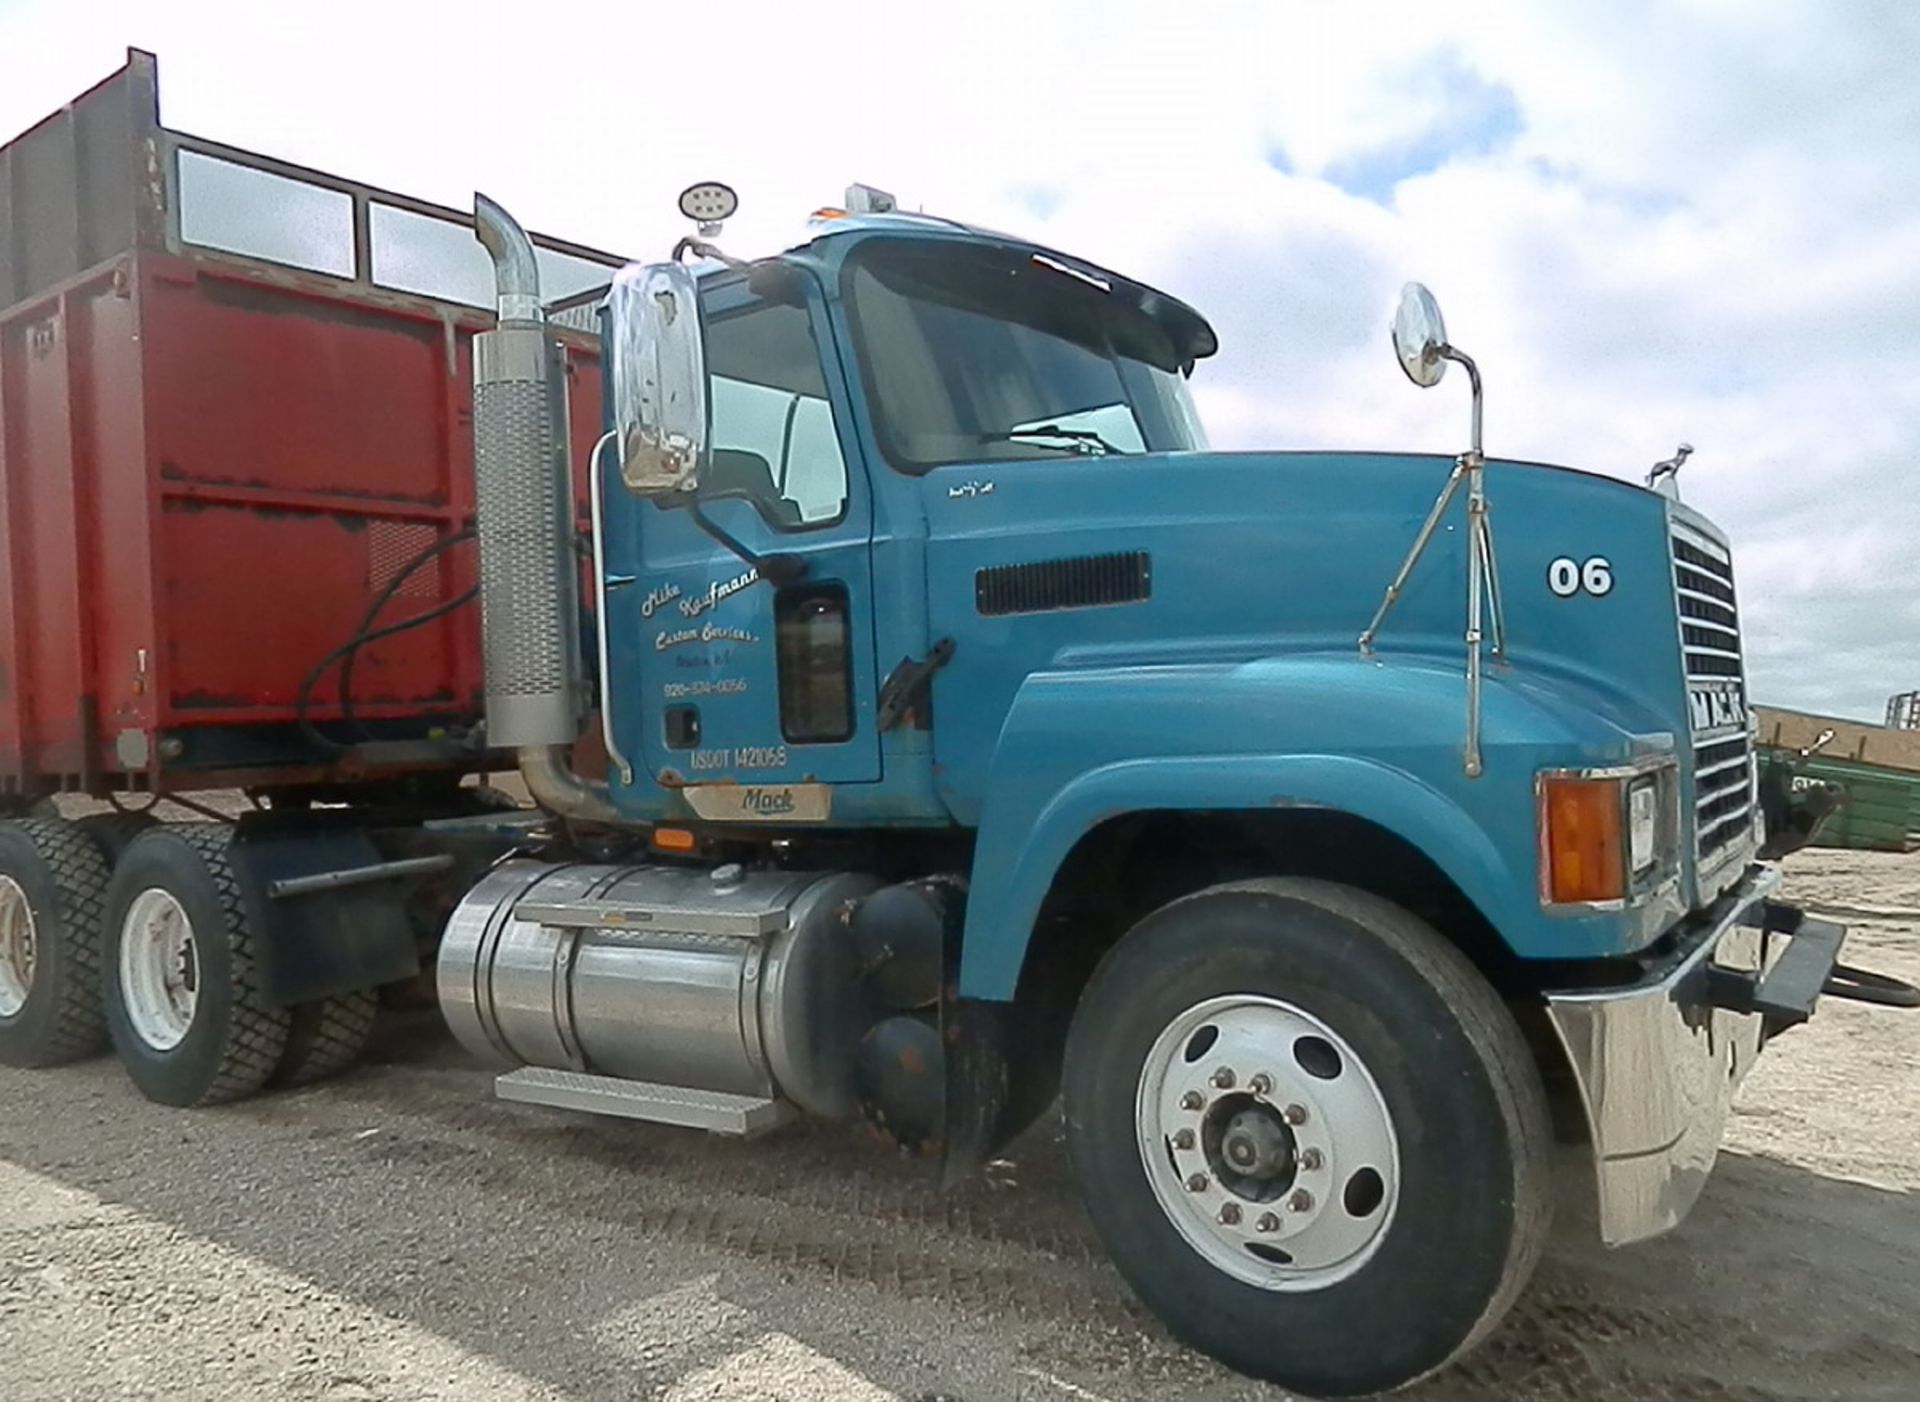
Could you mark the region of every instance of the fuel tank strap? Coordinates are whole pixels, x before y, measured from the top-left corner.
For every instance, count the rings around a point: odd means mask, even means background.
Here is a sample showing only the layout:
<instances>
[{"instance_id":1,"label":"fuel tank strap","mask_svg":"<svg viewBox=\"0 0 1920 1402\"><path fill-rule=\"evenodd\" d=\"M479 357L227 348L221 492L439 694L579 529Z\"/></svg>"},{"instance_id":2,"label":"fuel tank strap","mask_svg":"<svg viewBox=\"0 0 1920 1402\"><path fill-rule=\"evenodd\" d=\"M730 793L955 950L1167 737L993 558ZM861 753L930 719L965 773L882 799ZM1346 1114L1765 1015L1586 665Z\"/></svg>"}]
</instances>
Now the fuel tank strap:
<instances>
[{"instance_id":1,"label":"fuel tank strap","mask_svg":"<svg viewBox=\"0 0 1920 1402\"><path fill-rule=\"evenodd\" d=\"M585 901L522 901L513 908L513 919L558 928L667 932L760 938L788 928L789 914L785 908L770 910L717 909L680 906L653 907Z\"/></svg>"}]
</instances>

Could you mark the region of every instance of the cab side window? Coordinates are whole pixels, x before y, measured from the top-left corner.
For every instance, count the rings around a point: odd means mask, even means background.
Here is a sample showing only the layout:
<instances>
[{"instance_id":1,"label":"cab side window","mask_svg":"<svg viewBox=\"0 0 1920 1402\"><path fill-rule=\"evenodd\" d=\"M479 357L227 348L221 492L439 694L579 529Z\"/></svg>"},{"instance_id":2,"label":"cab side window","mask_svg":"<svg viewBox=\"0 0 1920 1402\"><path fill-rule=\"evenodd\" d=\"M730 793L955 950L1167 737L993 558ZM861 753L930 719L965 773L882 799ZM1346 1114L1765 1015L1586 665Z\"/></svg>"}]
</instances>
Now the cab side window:
<instances>
[{"instance_id":1,"label":"cab side window","mask_svg":"<svg viewBox=\"0 0 1920 1402\"><path fill-rule=\"evenodd\" d=\"M700 490L703 499L741 498L750 501L769 524L780 530L799 530L840 520L847 502L847 472L806 307L756 301L743 308L712 314L706 324L712 457Z\"/></svg>"}]
</instances>

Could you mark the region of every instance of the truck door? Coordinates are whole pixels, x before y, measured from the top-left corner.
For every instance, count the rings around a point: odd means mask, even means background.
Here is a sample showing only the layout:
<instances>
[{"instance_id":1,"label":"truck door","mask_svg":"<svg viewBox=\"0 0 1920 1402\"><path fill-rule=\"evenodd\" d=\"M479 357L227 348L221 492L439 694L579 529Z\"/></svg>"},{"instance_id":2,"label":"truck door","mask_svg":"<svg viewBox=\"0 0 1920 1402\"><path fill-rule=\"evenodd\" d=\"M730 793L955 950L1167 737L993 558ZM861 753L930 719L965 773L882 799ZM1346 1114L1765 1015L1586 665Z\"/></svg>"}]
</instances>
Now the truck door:
<instances>
[{"instance_id":1,"label":"truck door","mask_svg":"<svg viewBox=\"0 0 1920 1402\"><path fill-rule=\"evenodd\" d=\"M872 597L870 493L816 280L797 270L778 293L757 296L742 275L722 275L703 284L702 305L709 383L712 457L700 491L701 507L711 524L754 556L789 554L805 565L799 579L776 585L707 531L685 507L646 506L640 513L638 570L631 586L641 632L642 752L646 766L672 783L780 784L871 782L881 777L880 749L873 723L876 690Z\"/></svg>"}]
</instances>

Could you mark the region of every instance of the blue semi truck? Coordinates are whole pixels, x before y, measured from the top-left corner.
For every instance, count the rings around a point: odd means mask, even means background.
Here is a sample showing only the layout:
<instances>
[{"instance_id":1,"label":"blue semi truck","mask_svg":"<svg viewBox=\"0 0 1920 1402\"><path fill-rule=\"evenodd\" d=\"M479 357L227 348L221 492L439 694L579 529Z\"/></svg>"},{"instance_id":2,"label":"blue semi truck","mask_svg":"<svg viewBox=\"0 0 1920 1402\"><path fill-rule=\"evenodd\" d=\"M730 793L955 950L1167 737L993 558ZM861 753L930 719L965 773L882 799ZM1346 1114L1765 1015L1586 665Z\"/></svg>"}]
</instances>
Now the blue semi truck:
<instances>
[{"instance_id":1,"label":"blue semi truck","mask_svg":"<svg viewBox=\"0 0 1920 1402\"><path fill-rule=\"evenodd\" d=\"M906 214L859 186L794 249L749 263L713 244L734 197L715 184L682 199L700 229L665 262L626 268L597 299L609 410L580 529L565 438L567 377L534 246L502 207L479 197L474 222L495 274L498 322L473 348L476 519L486 663L485 746L512 755L538 810L438 817L356 847L351 814L241 826L239 835L140 832L116 852L102 917L101 991L116 1046L141 1090L169 1104L202 1104L259 1089L293 1034L319 1069L348 1060L364 1029L289 1018L292 993L338 999L430 960L444 1016L510 1100L748 1136L800 1117L862 1121L959 1179L1059 1102L1086 1210L1132 1288L1183 1339L1245 1372L1324 1396L1388 1390L1439 1369L1487 1336L1525 1285L1550 1228L1555 1141L1580 1143L1603 1239L1621 1246L1674 1227L1709 1175L1733 1093L1759 1051L1830 992L1899 1002L1900 990L1837 964L1843 931L1780 902L1755 777L1734 557L1722 532L1667 491L1481 453L1478 372L1413 286L1394 325L1401 369L1424 386L1456 364L1471 378L1472 442L1460 455L1210 451L1187 386L1217 343L1204 317L1174 297L1062 252L939 218ZM277 947L278 997L252 972ZM347 856L287 864L329 842Z\"/></svg>"},{"instance_id":2,"label":"blue semi truck","mask_svg":"<svg viewBox=\"0 0 1920 1402\"><path fill-rule=\"evenodd\" d=\"M565 497L543 422L553 398L522 235L483 199L478 230L497 263L501 319L475 371L491 722L549 809L611 828L647 829L707 861L617 866L521 859L496 868L456 912L438 964L443 1005L465 1043L525 1065L500 1083L514 1098L746 1130L791 1113L861 1116L965 1173L1063 1093L1068 1144L1090 1214L1132 1287L1184 1338L1243 1370L1325 1395L1387 1389L1439 1368L1488 1332L1528 1277L1550 1221L1549 1147L1557 1131L1590 1144L1600 1233L1620 1245L1673 1227L1702 1187L1738 1080L1769 1037L1806 1017L1831 979L1843 931L1777 902L1758 801L1732 556L1724 535L1673 495L1555 466L1483 460L1477 371L1414 286L1394 327L1402 368L1423 386L1456 361L1472 376L1473 445L1460 456L1209 451L1186 382L1217 344L1207 321L1176 298L1055 250L894 208L859 186L802 247L750 264L689 238L669 263L627 269L603 305L612 423L596 457L592 551L604 784L567 769L594 687L574 636ZM710 235L734 200L720 185L689 190L682 207Z\"/></svg>"}]
</instances>

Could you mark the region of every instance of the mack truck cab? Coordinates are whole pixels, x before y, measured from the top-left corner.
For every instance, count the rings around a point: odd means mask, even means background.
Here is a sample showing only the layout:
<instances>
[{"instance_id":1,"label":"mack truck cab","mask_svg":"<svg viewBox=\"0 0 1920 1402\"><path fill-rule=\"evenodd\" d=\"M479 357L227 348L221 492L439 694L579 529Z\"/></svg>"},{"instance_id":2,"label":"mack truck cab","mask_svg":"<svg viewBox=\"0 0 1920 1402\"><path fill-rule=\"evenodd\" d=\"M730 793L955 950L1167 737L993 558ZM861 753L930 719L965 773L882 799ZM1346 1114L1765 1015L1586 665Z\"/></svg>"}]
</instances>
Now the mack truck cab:
<instances>
[{"instance_id":1,"label":"mack truck cab","mask_svg":"<svg viewBox=\"0 0 1920 1402\"><path fill-rule=\"evenodd\" d=\"M753 1134L795 1115L861 1119L954 1177L972 1170L1063 1094L1066 1140L1090 1216L1133 1289L1183 1338L1244 1371L1324 1396L1392 1388L1434 1371L1486 1336L1526 1281L1549 1230L1555 1136L1584 1143L1599 1233L1618 1246L1673 1228L1702 1189L1737 1083L1772 1036L1811 1015L1845 932L1779 902L1757 802L1733 555L1723 534L1675 495L1561 467L1484 458L1477 370L1414 286L1395 325L1402 368L1423 385L1457 361L1472 376L1474 445L1460 456L1209 451L1187 384L1217 339L1181 300L1061 252L938 218L904 215L859 186L793 250L746 263L708 243L733 196L711 185L686 197L702 228L670 261L622 271L602 306L610 421L593 459L588 594L576 597L573 525L551 431L559 395L518 226L483 198L477 226L499 269L500 323L475 353L490 742L516 748L535 797L571 823L635 835L638 856L585 861L561 839L500 864L461 901L438 957L442 1005L463 1043L513 1066L497 1088L517 1100Z\"/></svg>"}]
</instances>

